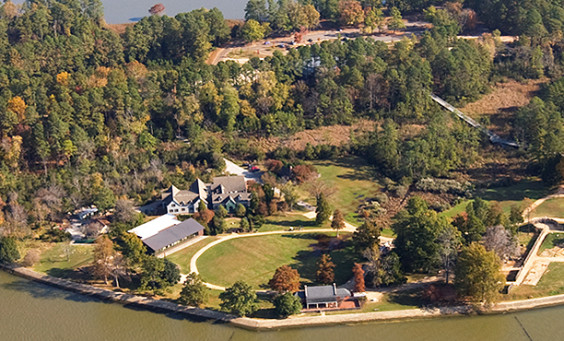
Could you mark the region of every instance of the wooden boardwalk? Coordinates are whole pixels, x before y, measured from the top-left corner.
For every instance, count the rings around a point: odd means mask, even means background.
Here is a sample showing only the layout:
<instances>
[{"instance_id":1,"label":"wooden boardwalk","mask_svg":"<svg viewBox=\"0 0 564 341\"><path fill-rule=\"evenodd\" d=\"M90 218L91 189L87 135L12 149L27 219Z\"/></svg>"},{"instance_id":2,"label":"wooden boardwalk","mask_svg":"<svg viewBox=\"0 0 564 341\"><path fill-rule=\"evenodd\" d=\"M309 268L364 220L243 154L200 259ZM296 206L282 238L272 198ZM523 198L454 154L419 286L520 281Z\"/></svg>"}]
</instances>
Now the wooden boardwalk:
<instances>
[{"instance_id":1,"label":"wooden boardwalk","mask_svg":"<svg viewBox=\"0 0 564 341\"><path fill-rule=\"evenodd\" d=\"M493 132L484 127L479 123L470 117L441 98L431 93L431 98L437 103L446 109L453 113L473 127L479 130L484 134L487 135L491 143L514 148L520 148L520 146L516 141L504 139L499 136Z\"/></svg>"}]
</instances>

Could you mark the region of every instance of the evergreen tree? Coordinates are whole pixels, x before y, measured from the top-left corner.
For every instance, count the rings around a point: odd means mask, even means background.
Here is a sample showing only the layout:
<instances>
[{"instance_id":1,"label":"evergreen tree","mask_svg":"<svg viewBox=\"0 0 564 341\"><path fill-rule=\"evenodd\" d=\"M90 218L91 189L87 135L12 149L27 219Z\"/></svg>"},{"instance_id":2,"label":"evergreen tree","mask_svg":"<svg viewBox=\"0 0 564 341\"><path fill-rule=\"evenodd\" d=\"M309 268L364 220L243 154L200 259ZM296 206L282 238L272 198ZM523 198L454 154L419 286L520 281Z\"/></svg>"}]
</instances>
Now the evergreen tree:
<instances>
[{"instance_id":1,"label":"evergreen tree","mask_svg":"<svg viewBox=\"0 0 564 341\"><path fill-rule=\"evenodd\" d=\"M316 224L318 225L322 225L328 221L331 215L331 212L329 204L325 197L324 193L320 193L317 198L316 219Z\"/></svg>"}]
</instances>

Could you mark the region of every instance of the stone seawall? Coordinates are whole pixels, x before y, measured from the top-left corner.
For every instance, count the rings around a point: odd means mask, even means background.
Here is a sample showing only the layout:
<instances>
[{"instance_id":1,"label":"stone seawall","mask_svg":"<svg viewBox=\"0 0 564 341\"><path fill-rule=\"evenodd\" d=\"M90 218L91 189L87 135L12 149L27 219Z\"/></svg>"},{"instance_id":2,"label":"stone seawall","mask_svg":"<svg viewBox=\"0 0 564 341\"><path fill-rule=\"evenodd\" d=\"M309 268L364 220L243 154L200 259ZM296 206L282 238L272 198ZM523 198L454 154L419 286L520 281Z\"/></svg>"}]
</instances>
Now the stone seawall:
<instances>
[{"instance_id":1,"label":"stone seawall","mask_svg":"<svg viewBox=\"0 0 564 341\"><path fill-rule=\"evenodd\" d=\"M274 329L357 323L365 322L428 318L468 315L473 313L484 314L492 314L512 312L559 305L564 305L564 295L560 295L526 300L503 302L496 304L492 309L486 310L476 309L471 306L462 306L380 312L294 317L287 319L266 319L240 318L221 312L184 306L167 301L152 299L145 297L116 292L42 274L26 268L4 265L0 265L0 269L21 277L85 295L115 302L125 305L132 305L155 311L165 311L187 316L199 320L210 320L228 323L237 327L253 330L270 330Z\"/></svg>"},{"instance_id":2,"label":"stone seawall","mask_svg":"<svg viewBox=\"0 0 564 341\"><path fill-rule=\"evenodd\" d=\"M0 264L0 268L12 274L34 281L54 286L63 289L98 298L104 300L113 301L125 305L132 305L142 307L151 310L164 311L176 313L198 319L222 321L227 322L236 317L224 313L210 310L184 306L167 301L155 299L113 291L50 276L25 268Z\"/></svg>"}]
</instances>

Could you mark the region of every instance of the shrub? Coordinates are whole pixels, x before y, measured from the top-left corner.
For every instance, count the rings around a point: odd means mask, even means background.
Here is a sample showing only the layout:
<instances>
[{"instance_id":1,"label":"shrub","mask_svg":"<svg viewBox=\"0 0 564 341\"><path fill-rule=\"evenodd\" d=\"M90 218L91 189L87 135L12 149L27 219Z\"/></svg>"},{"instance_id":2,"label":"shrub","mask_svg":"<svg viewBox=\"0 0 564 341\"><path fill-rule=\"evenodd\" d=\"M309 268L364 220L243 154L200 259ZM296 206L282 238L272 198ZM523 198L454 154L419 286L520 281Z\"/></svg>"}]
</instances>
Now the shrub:
<instances>
[{"instance_id":1,"label":"shrub","mask_svg":"<svg viewBox=\"0 0 564 341\"><path fill-rule=\"evenodd\" d=\"M33 249L28 251L24 258L22 262L22 265L26 267L31 267L38 263L40 259L40 254L39 250L38 250Z\"/></svg>"},{"instance_id":2,"label":"shrub","mask_svg":"<svg viewBox=\"0 0 564 341\"><path fill-rule=\"evenodd\" d=\"M13 263L21 257L18 249L17 244L15 239L10 237L5 237L0 239L0 262L7 263Z\"/></svg>"}]
</instances>

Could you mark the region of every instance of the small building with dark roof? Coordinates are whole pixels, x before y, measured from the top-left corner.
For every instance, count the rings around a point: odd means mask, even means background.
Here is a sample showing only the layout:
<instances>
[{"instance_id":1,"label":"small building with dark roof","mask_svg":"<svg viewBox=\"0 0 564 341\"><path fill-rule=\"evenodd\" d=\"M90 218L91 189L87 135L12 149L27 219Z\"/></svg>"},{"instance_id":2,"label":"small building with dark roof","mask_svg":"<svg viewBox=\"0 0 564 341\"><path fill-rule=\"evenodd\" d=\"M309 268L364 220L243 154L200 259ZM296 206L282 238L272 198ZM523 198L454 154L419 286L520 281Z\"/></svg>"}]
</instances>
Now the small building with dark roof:
<instances>
[{"instance_id":1,"label":"small building with dark roof","mask_svg":"<svg viewBox=\"0 0 564 341\"><path fill-rule=\"evenodd\" d=\"M338 309L343 301L349 299L352 295L349 290L341 288L337 288L335 284L331 285L319 286L305 286L304 291L297 292L296 295L302 299L305 309Z\"/></svg>"}]
</instances>

